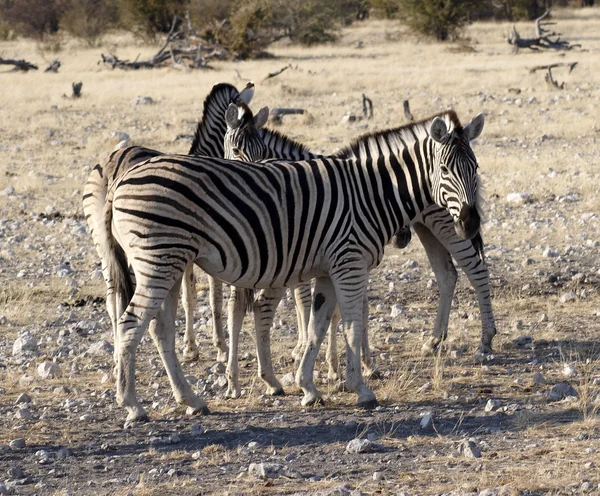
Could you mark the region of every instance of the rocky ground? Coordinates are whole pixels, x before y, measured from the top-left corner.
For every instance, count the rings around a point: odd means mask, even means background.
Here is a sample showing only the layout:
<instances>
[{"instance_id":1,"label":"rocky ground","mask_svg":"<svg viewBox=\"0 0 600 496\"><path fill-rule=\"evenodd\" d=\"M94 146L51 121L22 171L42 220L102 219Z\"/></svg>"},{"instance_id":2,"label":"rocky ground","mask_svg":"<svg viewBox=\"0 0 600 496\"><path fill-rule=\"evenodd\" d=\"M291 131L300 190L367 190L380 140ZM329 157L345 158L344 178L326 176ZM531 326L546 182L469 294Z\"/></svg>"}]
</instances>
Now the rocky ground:
<instances>
[{"instance_id":1,"label":"rocky ground","mask_svg":"<svg viewBox=\"0 0 600 496\"><path fill-rule=\"evenodd\" d=\"M11 90L0 96L0 420L0 494L37 495L349 494L484 495L600 494L600 262L599 143L597 114L600 92L597 64L600 16L592 9L594 25L568 11L560 18L565 28L579 31L586 50L569 56L580 62L563 91L537 87L540 74L524 76L524 67L539 63L539 55L513 54L499 35L506 26L474 25L468 34L479 41L474 52L442 50L437 46L396 40L395 24L373 24L347 31L339 46L296 52L281 48L275 61L222 65L209 77L178 73L130 73L104 72L96 66L97 53L69 58L55 81L42 75L0 74L0 82ZM382 378L369 381L381 404L373 412L354 409L355 397L328 383L325 360L318 362L317 381L327 398L324 407L301 408L299 390L290 379L294 368L289 356L296 339L295 311L289 298L282 303L273 333L274 364L288 395L275 398L264 396L250 334L242 337L241 399L224 400L225 377L211 345L207 284L201 274L195 325L201 350L200 361L183 365L191 385L207 399L212 415L190 418L174 402L162 365L148 336L138 351L137 391L152 420L124 431L125 412L116 405L112 369L112 341L99 265L81 210L81 188L95 162L129 134L133 143L184 153L187 145L171 137L192 130L203 98L172 88L189 87L192 76L207 90L215 79L229 80L234 68L255 79L292 60L296 67L257 89L258 107L273 99L281 106L306 106L315 119L285 121L282 130L325 152L364 131L397 125L403 98L410 95L414 113L427 115L452 104L465 119L482 110L487 118L483 135L473 146L481 165L487 211L483 232L493 289L498 332L491 357L477 356L480 328L476 298L464 277L457 286L447 344L437 357L420 357L420 348L433 329L437 302L436 283L416 235L406 250L388 249L384 263L371 275L369 335ZM341 116L355 112L366 86L377 107L373 121L350 123ZM73 101L60 97L63 86L84 73L84 99ZM366 66L396 71L400 60L417 72L395 73L393 91ZM460 78L439 83L436 63L462 69ZM332 92L333 65L348 78ZM135 96L141 86L153 100L152 105ZM357 40L366 40L366 51L356 52ZM400 76L406 87L396 88Z\"/></svg>"}]
</instances>

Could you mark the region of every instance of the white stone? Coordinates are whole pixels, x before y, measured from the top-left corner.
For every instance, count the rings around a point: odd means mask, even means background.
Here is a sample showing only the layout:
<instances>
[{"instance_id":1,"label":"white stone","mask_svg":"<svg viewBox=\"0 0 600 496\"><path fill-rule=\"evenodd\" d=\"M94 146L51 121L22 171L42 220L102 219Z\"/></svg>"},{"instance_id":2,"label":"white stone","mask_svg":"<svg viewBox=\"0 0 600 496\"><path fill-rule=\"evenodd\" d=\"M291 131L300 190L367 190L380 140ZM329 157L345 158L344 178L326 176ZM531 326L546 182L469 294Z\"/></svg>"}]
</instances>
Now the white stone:
<instances>
[{"instance_id":1,"label":"white stone","mask_svg":"<svg viewBox=\"0 0 600 496\"><path fill-rule=\"evenodd\" d=\"M565 363L562 372L563 375L568 378L575 376L577 374L577 370L574 364L569 364Z\"/></svg>"},{"instance_id":2,"label":"white stone","mask_svg":"<svg viewBox=\"0 0 600 496\"><path fill-rule=\"evenodd\" d=\"M531 200L531 195L527 193L517 192L512 192L507 195L506 200L508 204L515 206L520 206L530 202Z\"/></svg>"},{"instance_id":3,"label":"white stone","mask_svg":"<svg viewBox=\"0 0 600 496\"><path fill-rule=\"evenodd\" d=\"M427 412L427 413L423 415L420 421L420 428L423 429L427 429L433 425L433 413L431 412Z\"/></svg>"},{"instance_id":4,"label":"white stone","mask_svg":"<svg viewBox=\"0 0 600 496\"><path fill-rule=\"evenodd\" d=\"M485 411L487 412L491 412L496 410L500 408L501 404L500 400L494 399L489 399L487 403L486 402Z\"/></svg>"},{"instance_id":5,"label":"white stone","mask_svg":"<svg viewBox=\"0 0 600 496\"><path fill-rule=\"evenodd\" d=\"M367 439L363 439L355 438L348 443L346 447L346 453L366 453L372 451L373 447L373 443Z\"/></svg>"},{"instance_id":6,"label":"white stone","mask_svg":"<svg viewBox=\"0 0 600 496\"><path fill-rule=\"evenodd\" d=\"M58 364L53 362L43 362L38 365L37 370L38 375L43 379L47 379L60 377L63 374Z\"/></svg>"},{"instance_id":7,"label":"white stone","mask_svg":"<svg viewBox=\"0 0 600 496\"><path fill-rule=\"evenodd\" d=\"M34 352L38 350L37 342L34 336L29 333L30 332L26 332L19 335L19 337L15 341L13 345L13 351L12 349L13 356L18 355L24 352L29 351Z\"/></svg>"},{"instance_id":8,"label":"white stone","mask_svg":"<svg viewBox=\"0 0 600 496\"><path fill-rule=\"evenodd\" d=\"M283 466L281 464L261 462L262 463L251 463L248 468L248 473L256 477L265 478L276 478L282 475L283 470Z\"/></svg>"},{"instance_id":9,"label":"white stone","mask_svg":"<svg viewBox=\"0 0 600 496\"><path fill-rule=\"evenodd\" d=\"M575 301L577 298L576 294L572 291L570 291L560 296L559 301L564 304L573 301Z\"/></svg>"},{"instance_id":10,"label":"white stone","mask_svg":"<svg viewBox=\"0 0 600 496\"><path fill-rule=\"evenodd\" d=\"M393 305L391 309L390 317L395 318L403 314L404 314L404 310L402 306L398 305Z\"/></svg>"}]
</instances>

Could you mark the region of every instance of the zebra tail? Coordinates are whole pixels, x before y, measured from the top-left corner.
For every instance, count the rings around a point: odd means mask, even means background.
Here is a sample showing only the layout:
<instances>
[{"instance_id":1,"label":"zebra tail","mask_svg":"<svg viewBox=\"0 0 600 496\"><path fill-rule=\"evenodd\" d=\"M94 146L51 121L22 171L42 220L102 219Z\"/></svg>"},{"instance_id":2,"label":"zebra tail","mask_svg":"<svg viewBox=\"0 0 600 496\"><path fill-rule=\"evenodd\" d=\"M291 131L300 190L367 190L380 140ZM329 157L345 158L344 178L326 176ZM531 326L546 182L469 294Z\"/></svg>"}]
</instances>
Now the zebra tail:
<instances>
[{"instance_id":1,"label":"zebra tail","mask_svg":"<svg viewBox=\"0 0 600 496\"><path fill-rule=\"evenodd\" d=\"M112 233L112 196L114 193L114 188L110 189L105 205L103 213L104 221L98 234L99 245L99 251L102 252L101 257L110 275L120 306L119 306L124 312L132 298L135 290L134 285L129 269L129 264L125 252Z\"/></svg>"},{"instance_id":2,"label":"zebra tail","mask_svg":"<svg viewBox=\"0 0 600 496\"><path fill-rule=\"evenodd\" d=\"M246 305L245 310L246 313L250 313L253 312L255 297L255 293L254 289L244 289L244 296Z\"/></svg>"},{"instance_id":3,"label":"zebra tail","mask_svg":"<svg viewBox=\"0 0 600 496\"><path fill-rule=\"evenodd\" d=\"M480 231L477 232L477 233L471 240L473 246L476 251L480 256L484 264L485 264L484 250L484 246L482 237Z\"/></svg>"}]
</instances>

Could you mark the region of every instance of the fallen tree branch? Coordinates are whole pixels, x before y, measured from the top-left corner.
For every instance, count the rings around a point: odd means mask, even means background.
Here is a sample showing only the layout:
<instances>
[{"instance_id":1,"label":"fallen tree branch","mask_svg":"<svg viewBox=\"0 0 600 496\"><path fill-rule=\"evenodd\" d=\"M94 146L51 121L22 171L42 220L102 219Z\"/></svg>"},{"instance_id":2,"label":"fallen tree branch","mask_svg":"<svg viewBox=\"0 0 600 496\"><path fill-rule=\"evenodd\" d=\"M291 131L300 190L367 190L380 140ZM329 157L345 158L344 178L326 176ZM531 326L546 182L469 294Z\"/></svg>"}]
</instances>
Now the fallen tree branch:
<instances>
[{"instance_id":1,"label":"fallen tree branch","mask_svg":"<svg viewBox=\"0 0 600 496\"><path fill-rule=\"evenodd\" d=\"M270 119L273 124L281 124L283 115L301 115L305 113L305 110L300 108L273 108L270 112Z\"/></svg>"},{"instance_id":2,"label":"fallen tree branch","mask_svg":"<svg viewBox=\"0 0 600 496\"><path fill-rule=\"evenodd\" d=\"M535 66L529 69L529 73L533 73L539 70L545 70L552 69L560 67L569 67L569 73L571 73L578 63L579 62L573 62L569 63L565 62L563 63L557 63L546 65L541 65Z\"/></svg>"},{"instance_id":3,"label":"fallen tree branch","mask_svg":"<svg viewBox=\"0 0 600 496\"><path fill-rule=\"evenodd\" d=\"M291 67L291 64L288 64L288 65L279 70L268 74L263 80L264 81L266 81L268 79L275 77L279 75Z\"/></svg>"},{"instance_id":4,"label":"fallen tree branch","mask_svg":"<svg viewBox=\"0 0 600 496\"><path fill-rule=\"evenodd\" d=\"M27 71L32 70L37 70L38 66L35 65L22 59L20 60L4 59L0 58L0 65L13 65L15 70Z\"/></svg>"},{"instance_id":5,"label":"fallen tree branch","mask_svg":"<svg viewBox=\"0 0 600 496\"><path fill-rule=\"evenodd\" d=\"M362 95L363 117L370 119L373 117L373 103L371 99L365 96L367 95L363 94Z\"/></svg>"},{"instance_id":6,"label":"fallen tree branch","mask_svg":"<svg viewBox=\"0 0 600 496\"><path fill-rule=\"evenodd\" d=\"M44 72L52 72L57 73L61 65L61 63L59 60L55 59L48 65Z\"/></svg>"},{"instance_id":7,"label":"fallen tree branch","mask_svg":"<svg viewBox=\"0 0 600 496\"><path fill-rule=\"evenodd\" d=\"M515 53L518 53L519 48L528 48L535 51L542 49L570 50L575 47L581 47L581 44L571 44L570 42L560 39L560 34L545 28L545 26L556 24L552 22L546 22L542 23L542 20L548 16L550 12L547 10L542 16L538 17L535 21L536 36L532 38L521 38L514 25L512 31L507 38L507 42L513 45ZM557 37L556 39L550 39L551 35Z\"/></svg>"},{"instance_id":8,"label":"fallen tree branch","mask_svg":"<svg viewBox=\"0 0 600 496\"><path fill-rule=\"evenodd\" d=\"M403 106L404 114L407 120L411 122L414 121L414 117L410 111L409 100L404 100L403 102Z\"/></svg>"},{"instance_id":9,"label":"fallen tree branch","mask_svg":"<svg viewBox=\"0 0 600 496\"><path fill-rule=\"evenodd\" d=\"M564 82L563 82L559 85L553 78L550 67L548 67L548 71L546 75L545 76L545 80L549 87L553 89L560 89L560 90L564 89Z\"/></svg>"}]
</instances>

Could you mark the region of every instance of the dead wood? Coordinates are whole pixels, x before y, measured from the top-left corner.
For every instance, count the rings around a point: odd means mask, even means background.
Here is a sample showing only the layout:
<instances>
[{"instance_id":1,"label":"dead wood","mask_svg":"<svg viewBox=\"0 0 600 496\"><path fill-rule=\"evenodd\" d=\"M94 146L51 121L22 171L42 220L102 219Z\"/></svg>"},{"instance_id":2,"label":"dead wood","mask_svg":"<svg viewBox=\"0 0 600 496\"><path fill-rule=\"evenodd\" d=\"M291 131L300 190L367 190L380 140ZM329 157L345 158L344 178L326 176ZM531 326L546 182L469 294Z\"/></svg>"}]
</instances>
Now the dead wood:
<instances>
[{"instance_id":1,"label":"dead wood","mask_svg":"<svg viewBox=\"0 0 600 496\"><path fill-rule=\"evenodd\" d=\"M551 67L548 67L548 71L546 75L545 76L545 80L548 85L551 89L560 89L560 90L564 89L564 81L560 84L557 83L553 78L551 70Z\"/></svg>"},{"instance_id":2,"label":"dead wood","mask_svg":"<svg viewBox=\"0 0 600 496\"><path fill-rule=\"evenodd\" d=\"M284 115L301 115L305 113L305 110L300 108L273 108L270 112L270 117L271 123L276 124L280 124Z\"/></svg>"},{"instance_id":3,"label":"dead wood","mask_svg":"<svg viewBox=\"0 0 600 496\"><path fill-rule=\"evenodd\" d=\"M373 103L371 99L365 96L367 95L363 94L362 95L363 117L370 119L373 117Z\"/></svg>"},{"instance_id":4,"label":"dead wood","mask_svg":"<svg viewBox=\"0 0 600 496\"><path fill-rule=\"evenodd\" d=\"M529 73L533 73L539 70L547 70L556 68L561 67L569 67L569 73L571 73L578 63L579 62L573 62L569 63L565 62L563 63L555 63L547 65L541 65L535 66L529 69Z\"/></svg>"},{"instance_id":5,"label":"dead wood","mask_svg":"<svg viewBox=\"0 0 600 496\"><path fill-rule=\"evenodd\" d=\"M535 20L536 36L532 38L522 38L514 25L511 33L507 38L507 42L513 45L515 53L518 53L519 48L528 48L537 51L541 49L570 50L575 47L581 47L581 44L573 44L560 38L561 33L557 33L545 28L556 23L551 22L541 22L551 13L547 10L544 14ZM551 37L557 37L552 40Z\"/></svg>"},{"instance_id":6,"label":"dead wood","mask_svg":"<svg viewBox=\"0 0 600 496\"><path fill-rule=\"evenodd\" d=\"M409 101L410 100L404 100L403 102L403 106L404 114L407 120L411 122L414 121L414 118L410 110Z\"/></svg>"},{"instance_id":7,"label":"dead wood","mask_svg":"<svg viewBox=\"0 0 600 496\"><path fill-rule=\"evenodd\" d=\"M61 65L61 63L59 60L55 59L48 65L44 72L52 72L57 73Z\"/></svg>"},{"instance_id":8,"label":"dead wood","mask_svg":"<svg viewBox=\"0 0 600 496\"><path fill-rule=\"evenodd\" d=\"M279 75L292 66L289 63L288 65L279 70L268 74L263 80L264 81L266 81L268 79L275 77Z\"/></svg>"},{"instance_id":9,"label":"dead wood","mask_svg":"<svg viewBox=\"0 0 600 496\"><path fill-rule=\"evenodd\" d=\"M22 59L20 60L4 59L0 58L0 65L13 65L15 70L27 71L32 70L37 70L38 66L35 65Z\"/></svg>"}]
</instances>

